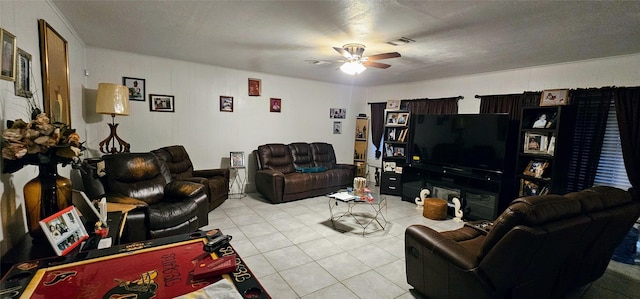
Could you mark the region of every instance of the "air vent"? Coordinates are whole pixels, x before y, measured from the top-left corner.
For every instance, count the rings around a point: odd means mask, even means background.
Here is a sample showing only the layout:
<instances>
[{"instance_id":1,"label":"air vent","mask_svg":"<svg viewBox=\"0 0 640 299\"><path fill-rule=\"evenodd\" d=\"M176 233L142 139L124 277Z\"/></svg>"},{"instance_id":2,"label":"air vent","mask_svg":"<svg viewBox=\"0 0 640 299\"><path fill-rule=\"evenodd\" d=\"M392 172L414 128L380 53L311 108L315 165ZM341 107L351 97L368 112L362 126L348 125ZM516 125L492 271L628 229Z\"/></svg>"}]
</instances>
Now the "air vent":
<instances>
[{"instance_id":1,"label":"air vent","mask_svg":"<svg viewBox=\"0 0 640 299\"><path fill-rule=\"evenodd\" d=\"M406 37L401 37L401 38L387 42L389 44L395 46L405 45L406 44L415 42L416 41Z\"/></svg>"}]
</instances>

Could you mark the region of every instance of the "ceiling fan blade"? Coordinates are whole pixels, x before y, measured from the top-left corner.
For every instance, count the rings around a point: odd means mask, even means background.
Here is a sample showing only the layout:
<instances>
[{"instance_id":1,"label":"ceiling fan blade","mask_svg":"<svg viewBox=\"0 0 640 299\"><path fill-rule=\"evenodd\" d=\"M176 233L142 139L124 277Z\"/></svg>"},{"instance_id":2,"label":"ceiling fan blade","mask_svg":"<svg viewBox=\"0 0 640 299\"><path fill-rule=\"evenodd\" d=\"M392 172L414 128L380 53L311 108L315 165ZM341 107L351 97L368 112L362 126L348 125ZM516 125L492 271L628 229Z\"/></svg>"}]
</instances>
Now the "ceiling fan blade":
<instances>
[{"instance_id":1,"label":"ceiling fan blade","mask_svg":"<svg viewBox=\"0 0 640 299\"><path fill-rule=\"evenodd\" d=\"M348 59L350 59L352 57L350 53L346 51L342 48L337 47L333 47L333 49L339 53L339 54Z\"/></svg>"},{"instance_id":2,"label":"ceiling fan blade","mask_svg":"<svg viewBox=\"0 0 640 299\"><path fill-rule=\"evenodd\" d=\"M392 58L401 57L400 53L396 52L391 52L387 53L378 54L370 56L367 57L369 61L376 60L388 59Z\"/></svg>"},{"instance_id":3,"label":"ceiling fan blade","mask_svg":"<svg viewBox=\"0 0 640 299\"><path fill-rule=\"evenodd\" d=\"M390 67L391 65L383 63L376 62L370 61L365 61L367 62L363 62L363 66L364 65L368 67L372 67L385 69Z\"/></svg>"}]
</instances>

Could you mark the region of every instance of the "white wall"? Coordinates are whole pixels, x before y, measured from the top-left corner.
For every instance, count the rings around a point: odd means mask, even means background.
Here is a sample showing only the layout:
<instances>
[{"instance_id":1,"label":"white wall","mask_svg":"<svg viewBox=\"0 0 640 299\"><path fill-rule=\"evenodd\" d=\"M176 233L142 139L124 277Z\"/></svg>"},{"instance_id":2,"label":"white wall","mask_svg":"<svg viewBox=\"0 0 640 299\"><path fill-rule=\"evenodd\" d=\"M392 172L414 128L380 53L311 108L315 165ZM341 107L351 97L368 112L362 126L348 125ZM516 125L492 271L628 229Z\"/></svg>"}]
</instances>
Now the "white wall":
<instances>
[{"instance_id":1,"label":"white wall","mask_svg":"<svg viewBox=\"0 0 640 299\"><path fill-rule=\"evenodd\" d=\"M52 4L44 1L0 1L0 26L16 36L17 46L32 55L33 72L32 83L32 88L42 109L42 89L38 27L38 19L44 19L68 42L69 54L71 118L72 126L82 132L84 131L84 123L80 117L81 113L81 102L82 86L85 79L82 74L85 64L85 47ZM23 237L25 232L25 219L23 193L22 189L25 183L36 176L38 172L36 166L29 166L12 174L0 174L0 222L2 226L0 233L0 254L4 254L9 248ZM28 121L29 117L25 98L14 96L14 83L6 80L0 80L0 128L5 129L6 121L21 118ZM69 177L70 167L59 168L59 174Z\"/></svg>"},{"instance_id":2,"label":"white wall","mask_svg":"<svg viewBox=\"0 0 640 299\"><path fill-rule=\"evenodd\" d=\"M367 101L372 102L385 101L389 99L436 98L461 96L465 98L459 101L459 113L479 113L480 100L475 98L475 95L522 93L524 91L540 91L545 89L568 88L582 88L612 86L640 86L640 54L589 60L559 64L480 74L401 84L380 86L367 89Z\"/></svg>"},{"instance_id":3,"label":"white wall","mask_svg":"<svg viewBox=\"0 0 640 299\"><path fill-rule=\"evenodd\" d=\"M309 142L319 141L333 143L339 163L352 163L355 125L355 116L359 113L367 113L364 88L311 81L225 68L96 48L87 48L87 68L90 74L86 88L95 90L100 82L122 83L122 76L146 79L146 102L130 101L130 116L116 116L119 136L131 143L131 152L149 151L164 146L176 144L184 145L197 169L217 168L228 166L229 151L244 151L246 157L261 144L272 143ZM98 148L98 143L109 134L106 123L110 121L110 116L98 117L98 121L89 120L94 113L87 111L85 117L87 123L87 146L93 149ZM151 112L149 108L149 94L175 95L175 113ZM347 119L337 119L342 122L343 134L333 134L333 119L329 118L329 108L347 108ZM262 97L248 97L248 78L258 78L262 80ZM221 95L234 97L234 112L219 112L219 99ZM282 99L282 113L269 112L269 101L271 97ZM250 171L248 190L252 188L253 178ZM84 98L85 104L89 104L96 99Z\"/></svg>"}]
</instances>

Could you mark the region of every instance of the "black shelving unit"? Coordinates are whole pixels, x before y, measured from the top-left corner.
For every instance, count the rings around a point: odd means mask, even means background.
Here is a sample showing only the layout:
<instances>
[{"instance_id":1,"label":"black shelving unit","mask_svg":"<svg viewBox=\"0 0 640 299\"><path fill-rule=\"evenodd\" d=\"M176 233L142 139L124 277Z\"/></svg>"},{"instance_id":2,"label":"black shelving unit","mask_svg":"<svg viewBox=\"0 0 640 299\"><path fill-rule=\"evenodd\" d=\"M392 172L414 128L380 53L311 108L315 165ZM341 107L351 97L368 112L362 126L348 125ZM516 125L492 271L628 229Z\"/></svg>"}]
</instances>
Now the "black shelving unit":
<instances>
[{"instance_id":1,"label":"black shelving unit","mask_svg":"<svg viewBox=\"0 0 640 299\"><path fill-rule=\"evenodd\" d=\"M545 107L531 107L522 109L519 131L518 153L516 159L516 169L515 169L517 197L536 195L543 195L548 193L561 194L566 193L567 167L571 138L570 134L571 124L574 114L570 106L549 106Z\"/></svg>"},{"instance_id":2,"label":"black shelving unit","mask_svg":"<svg viewBox=\"0 0 640 299\"><path fill-rule=\"evenodd\" d=\"M407 166L408 156L408 148L410 132L410 121L409 123L410 113L406 110L385 110L384 144L384 148L382 160L382 165L383 171L381 175L381 180L380 193L384 194L402 196L402 188L401 175L403 167Z\"/></svg>"}]
</instances>

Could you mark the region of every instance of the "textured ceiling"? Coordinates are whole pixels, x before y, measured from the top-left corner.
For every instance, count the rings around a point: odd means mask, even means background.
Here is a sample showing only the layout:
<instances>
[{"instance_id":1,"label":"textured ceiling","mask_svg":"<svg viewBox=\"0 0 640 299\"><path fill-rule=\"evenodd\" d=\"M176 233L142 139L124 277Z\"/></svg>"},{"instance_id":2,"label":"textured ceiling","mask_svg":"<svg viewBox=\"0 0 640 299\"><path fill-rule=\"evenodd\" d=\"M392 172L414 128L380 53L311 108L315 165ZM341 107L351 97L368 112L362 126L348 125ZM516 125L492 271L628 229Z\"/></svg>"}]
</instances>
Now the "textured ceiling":
<instances>
[{"instance_id":1,"label":"textured ceiling","mask_svg":"<svg viewBox=\"0 0 640 299\"><path fill-rule=\"evenodd\" d=\"M323 81L368 86L416 81L627 54L640 53L640 1L366 1L114 1L52 0L88 46L111 49L232 68ZM393 65L387 69L369 69L356 77L338 71L340 55L331 48L354 42L366 45L365 56L394 51L401 53L403 57L379 61ZM412 38L416 42L397 47L386 43L402 37ZM335 61L327 64L312 64L307 60Z\"/></svg>"}]
</instances>

